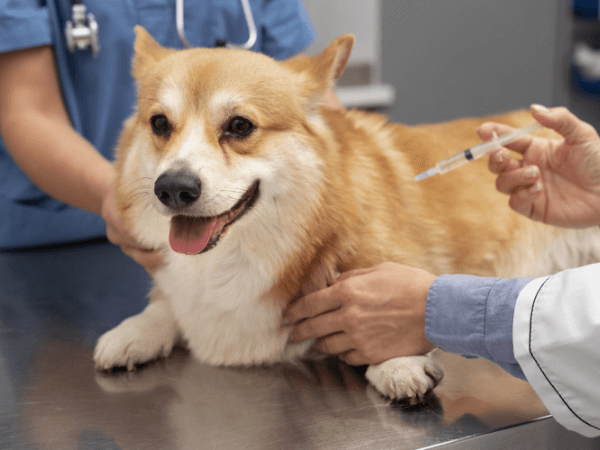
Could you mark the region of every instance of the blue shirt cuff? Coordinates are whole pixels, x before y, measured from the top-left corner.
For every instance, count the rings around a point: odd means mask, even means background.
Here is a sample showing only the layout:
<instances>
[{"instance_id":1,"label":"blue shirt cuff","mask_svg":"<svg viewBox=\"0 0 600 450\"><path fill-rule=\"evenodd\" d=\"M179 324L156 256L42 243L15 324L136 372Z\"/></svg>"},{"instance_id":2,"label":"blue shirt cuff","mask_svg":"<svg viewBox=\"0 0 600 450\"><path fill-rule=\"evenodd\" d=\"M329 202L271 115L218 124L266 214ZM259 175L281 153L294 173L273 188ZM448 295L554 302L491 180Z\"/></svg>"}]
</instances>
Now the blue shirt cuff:
<instances>
[{"instance_id":1,"label":"blue shirt cuff","mask_svg":"<svg viewBox=\"0 0 600 450\"><path fill-rule=\"evenodd\" d=\"M467 357L482 357L499 365L512 375L525 378L514 356L512 341L512 328L515 304L520 291L532 279L528 278L502 279L498 278L487 278L465 275L444 275L435 280L429 291L426 307L426 323L425 332L428 339L435 345L443 350Z\"/></svg>"}]
</instances>

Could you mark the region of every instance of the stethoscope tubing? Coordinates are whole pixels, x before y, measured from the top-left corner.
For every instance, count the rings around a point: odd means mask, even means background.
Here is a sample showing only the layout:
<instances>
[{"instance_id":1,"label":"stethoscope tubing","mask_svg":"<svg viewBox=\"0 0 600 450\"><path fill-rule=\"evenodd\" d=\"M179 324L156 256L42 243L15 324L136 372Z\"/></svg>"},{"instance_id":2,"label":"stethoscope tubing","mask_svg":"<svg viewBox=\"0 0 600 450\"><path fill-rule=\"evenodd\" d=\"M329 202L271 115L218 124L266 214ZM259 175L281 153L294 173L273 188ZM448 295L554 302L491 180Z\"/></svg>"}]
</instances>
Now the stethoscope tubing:
<instances>
[{"instance_id":1,"label":"stethoscope tubing","mask_svg":"<svg viewBox=\"0 0 600 450\"><path fill-rule=\"evenodd\" d=\"M221 40L216 41L218 46L224 46L228 48L235 48L248 50L255 45L257 38L257 30L249 0L240 0L248 29L249 35L248 40L242 44L236 44ZM80 45L76 46L80 49L84 49L89 46L94 56L96 56L99 48L98 42L98 26L94 19L92 14L88 14L89 25L87 25L80 20L75 23L77 31L88 36L86 41L85 36L79 36ZM176 0L176 27L178 36L183 46L190 49L192 46L186 38L184 27L184 0ZM67 25L65 28L66 41L71 52L75 52L74 33L74 29L71 21L67 21ZM83 10L85 15L85 7L82 0L72 0L72 10L75 11L76 5Z\"/></svg>"},{"instance_id":2,"label":"stethoscope tubing","mask_svg":"<svg viewBox=\"0 0 600 450\"><path fill-rule=\"evenodd\" d=\"M226 41L225 47L230 48L236 48L248 50L256 43L257 37L257 30L252 11L248 0L240 0L241 2L245 18L249 32L249 38L244 44L234 44ZM184 0L176 0L176 25L178 36L182 44L187 48L191 48L193 46L187 40L184 29Z\"/></svg>"}]
</instances>

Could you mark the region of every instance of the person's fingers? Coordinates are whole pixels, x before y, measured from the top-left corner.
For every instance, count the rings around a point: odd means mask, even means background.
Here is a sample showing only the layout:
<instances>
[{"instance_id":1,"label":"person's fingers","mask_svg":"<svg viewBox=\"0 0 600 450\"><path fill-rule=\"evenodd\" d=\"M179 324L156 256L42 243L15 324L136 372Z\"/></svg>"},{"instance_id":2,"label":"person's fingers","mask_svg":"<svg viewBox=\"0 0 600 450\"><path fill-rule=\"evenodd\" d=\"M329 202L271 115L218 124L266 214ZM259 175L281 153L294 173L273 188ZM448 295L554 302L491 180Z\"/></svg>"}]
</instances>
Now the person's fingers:
<instances>
[{"instance_id":1,"label":"person's fingers","mask_svg":"<svg viewBox=\"0 0 600 450\"><path fill-rule=\"evenodd\" d=\"M498 136L509 133L515 131L515 128L505 124L494 122L484 122L476 130L480 138L485 141L491 140L495 131Z\"/></svg>"},{"instance_id":2,"label":"person's fingers","mask_svg":"<svg viewBox=\"0 0 600 450\"><path fill-rule=\"evenodd\" d=\"M133 249L130 255L132 259L145 268L148 272L148 273L152 274L161 266L162 266L164 261L159 253L155 251L142 250L138 249Z\"/></svg>"},{"instance_id":3,"label":"person's fingers","mask_svg":"<svg viewBox=\"0 0 600 450\"><path fill-rule=\"evenodd\" d=\"M330 284L332 285L348 279L355 276L362 275L372 272L375 269L372 267L369 268L355 269L340 273L337 277L335 277L330 280Z\"/></svg>"},{"instance_id":4,"label":"person's fingers","mask_svg":"<svg viewBox=\"0 0 600 450\"><path fill-rule=\"evenodd\" d=\"M536 183L528 188L520 189L509 198L509 206L515 211L535 221L543 221L543 215L544 213L543 208L536 208L536 203L538 203L542 192L542 183L538 180Z\"/></svg>"},{"instance_id":5,"label":"person's fingers","mask_svg":"<svg viewBox=\"0 0 600 450\"><path fill-rule=\"evenodd\" d=\"M511 132L515 131L515 128L507 125L494 122L485 122L476 130L481 139L488 142L493 136L493 131L500 137ZM530 135L526 135L514 141L505 145L504 147L522 154L528 149L531 144L534 137Z\"/></svg>"},{"instance_id":6,"label":"person's fingers","mask_svg":"<svg viewBox=\"0 0 600 450\"><path fill-rule=\"evenodd\" d=\"M284 316L285 321L290 325L294 324L304 319L316 316L323 313L337 309L342 306L342 301L335 293L335 285L307 295L299 299L295 302L285 311Z\"/></svg>"},{"instance_id":7,"label":"person's fingers","mask_svg":"<svg viewBox=\"0 0 600 450\"><path fill-rule=\"evenodd\" d=\"M511 195L518 190L532 186L538 181L540 174L539 168L536 166L526 166L524 167L502 173L496 180L496 187L499 192L509 195Z\"/></svg>"},{"instance_id":8,"label":"person's fingers","mask_svg":"<svg viewBox=\"0 0 600 450\"><path fill-rule=\"evenodd\" d=\"M350 350L355 349L349 337L346 333L341 332L328 336L319 339L314 346L320 352L332 355L338 355L346 352Z\"/></svg>"},{"instance_id":9,"label":"person's fingers","mask_svg":"<svg viewBox=\"0 0 600 450\"><path fill-rule=\"evenodd\" d=\"M534 105L531 105L531 113L537 121L545 127L555 131L565 138L565 142L569 145L583 144L595 139L598 139L598 135L595 129L589 124L581 120L565 107L558 107L549 109L541 105Z\"/></svg>"},{"instance_id":10,"label":"person's fingers","mask_svg":"<svg viewBox=\"0 0 600 450\"><path fill-rule=\"evenodd\" d=\"M130 235L122 232L111 227L107 226L106 230L106 234L107 238L111 243L120 247L125 251L125 248L135 249L144 252L152 252L153 249L141 247L139 243Z\"/></svg>"},{"instance_id":11,"label":"person's fingers","mask_svg":"<svg viewBox=\"0 0 600 450\"><path fill-rule=\"evenodd\" d=\"M488 164L489 170L493 173L497 175L505 172L514 170L519 168L521 165L520 161L515 158L511 156L510 152L503 148L500 148L490 154Z\"/></svg>"},{"instance_id":12,"label":"person's fingers","mask_svg":"<svg viewBox=\"0 0 600 450\"><path fill-rule=\"evenodd\" d=\"M130 257L139 264L143 266L149 274L153 274L155 270L159 268L163 263L162 256L158 252L150 250L145 250L134 247L124 245L120 247L123 253Z\"/></svg>"},{"instance_id":13,"label":"person's fingers","mask_svg":"<svg viewBox=\"0 0 600 450\"><path fill-rule=\"evenodd\" d=\"M106 231L106 235L108 240L113 244L118 246L127 245L127 244L122 237L120 233L119 233L112 227L108 225L107 224Z\"/></svg>"},{"instance_id":14,"label":"person's fingers","mask_svg":"<svg viewBox=\"0 0 600 450\"><path fill-rule=\"evenodd\" d=\"M356 350L351 350L347 352L339 355L338 355L340 359L349 365L354 366L358 366L362 365L371 364L371 362L366 358L361 353Z\"/></svg>"},{"instance_id":15,"label":"person's fingers","mask_svg":"<svg viewBox=\"0 0 600 450\"><path fill-rule=\"evenodd\" d=\"M130 233L125 224L125 221L119 216L113 215L106 219L105 218L106 226L106 231L107 239L113 244L122 247L129 247L143 251L151 252L154 249L142 247Z\"/></svg>"},{"instance_id":16,"label":"person's fingers","mask_svg":"<svg viewBox=\"0 0 600 450\"><path fill-rule=\"evenodd\" d=\"M300 342L307 339L314 338L319 338L341 332L343 327L337 313L330 313L328 314L318 315L296 324L290 336L289 342L294 343Z\"/></svg>"}]
</instances>

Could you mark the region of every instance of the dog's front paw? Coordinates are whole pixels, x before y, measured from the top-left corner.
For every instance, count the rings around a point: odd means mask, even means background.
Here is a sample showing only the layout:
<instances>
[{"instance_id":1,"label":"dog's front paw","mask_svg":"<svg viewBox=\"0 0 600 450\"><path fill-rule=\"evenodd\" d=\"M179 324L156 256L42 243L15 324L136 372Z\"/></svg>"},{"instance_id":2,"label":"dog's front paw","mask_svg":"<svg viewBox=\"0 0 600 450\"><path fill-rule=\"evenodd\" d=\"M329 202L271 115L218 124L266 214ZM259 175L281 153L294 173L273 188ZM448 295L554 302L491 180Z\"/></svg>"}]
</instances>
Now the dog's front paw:
<instances>
[{"instance_id":1,"label":"dog's front paw","mask_svg":"<svg viewBox=\"0 0 600 450\"><path fill-rule=\"evenodd\" d=\"M99 339L95 349L94 356L95 365L98 370L107 370L118 367L125 367L129 370L134 370L136 365L143 364L158 358L168 356L178 339L179 333L176 324L168 314L161 317L156 304L151 304L141 313L125 320L118 326L102 335Z\"/></svg>"},{"instance_id":2,"label":"dog's front paw","mask_svg":"<svg viewBox=\"0 0 600 450\"><path fill-rule=\"evenodd\" d=\"M367 369L366 377L371 384L383 395L392 399L401 399L408 398L411 405L422 402L425 394L439 384L444 375L442 367L436 359L428 355L417 356L394 358L377 365L372 365Z\"/></svg>"}]
</instances>

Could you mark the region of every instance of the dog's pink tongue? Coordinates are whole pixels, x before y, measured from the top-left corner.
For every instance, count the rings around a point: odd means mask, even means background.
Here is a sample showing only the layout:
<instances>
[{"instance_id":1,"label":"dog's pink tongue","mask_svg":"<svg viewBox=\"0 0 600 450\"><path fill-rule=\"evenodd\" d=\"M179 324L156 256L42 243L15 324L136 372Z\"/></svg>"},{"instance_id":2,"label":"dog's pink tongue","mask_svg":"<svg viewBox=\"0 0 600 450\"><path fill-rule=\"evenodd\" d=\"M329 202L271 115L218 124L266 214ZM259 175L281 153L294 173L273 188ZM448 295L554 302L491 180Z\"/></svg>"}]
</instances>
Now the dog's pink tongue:
<instances>
[{"instance_id":1,"label":"dog's pink tongue","mask_svg":"<svg viewBox=\"0 0 600 450\"><path fill-rule=\"evenodd\" d=\"M185 254L197 254L204 250L210 240L211 234L217 225L219 219L215 219L207 221L192 217L182 216L174 216L171 221L169 241L171 247L175 252Z\"/></svg>"}]
</instances>

